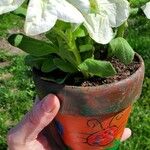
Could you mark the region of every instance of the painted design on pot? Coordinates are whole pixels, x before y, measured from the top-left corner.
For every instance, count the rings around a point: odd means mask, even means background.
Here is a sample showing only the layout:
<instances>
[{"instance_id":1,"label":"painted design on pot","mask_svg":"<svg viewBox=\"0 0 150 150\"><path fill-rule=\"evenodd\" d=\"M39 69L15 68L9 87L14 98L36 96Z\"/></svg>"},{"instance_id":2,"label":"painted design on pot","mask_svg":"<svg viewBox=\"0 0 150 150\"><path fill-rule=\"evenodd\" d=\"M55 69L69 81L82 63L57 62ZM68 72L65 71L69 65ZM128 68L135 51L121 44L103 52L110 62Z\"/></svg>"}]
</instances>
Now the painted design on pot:
<instances>
[{"instance_id":1,"label":"painted design on pot","mask_svg":"<svg viewBox=\"0 0 150 150\"><path fill-rule=\"evenodd\" d=\"M87 138L86 140L88 140L84 143L87 143L92 146L105 146L109 144L115 139L114 135L116 132L118 128L115 126L109 128L102 130L104 131L95 132L97 133L92 134L88 137Z\"/></svg>"},{"instance_id":2,"label":"painted design on pot","mask_svg":"<svg viewBox=\"0 0 150 150\"><path fill-rule=\"evenodd\" d=\"M59 121L55 120L55 126L58 132L62 137L64 133L63 125L62 127L62 125Z\"/></svg>"},{"instance_id":3,"label":"painted design on pot","mask_svg":"<svg viewBox=\"0 0 150 150\"><path fill-rule=\"evenodd\" d=\"M76 150L84 150L82 149L91 150L103 150L107 148L112 148L112 150L115 150L119 145L115 143L115 141L119 141L121 137L128 119L128 117L131 111L131 106L129 106L129 107L117 113L113 113L106 115L102 115L90 117L81 116L75 115L77 116L71 115L66 115L59 113L55 119L57 120L56 128L61 136L61 139L65 142L63 143L71 148L71 149Z\"/></svg>"},{"instance_id":4,"label":"painted design on pot","mask_svg":"<svg viewBox=\"0 0 150 150\"><path fill-rule=\"evenodd\" d=\"M118 131L119 127L117 125L113 125L112 123L114 120L118 120L118 121L123 118L123 113L120 114L115 116L114 116L109 123L109 125L103 126L100 120L96 119L91 119L87 121L87 126L91 128L95 128L96 126L100 126L102 130L100 131L95 132L90 134L85 134L88 135L88 136L82 139L86 140L82 143L86 143L91 146L106 146L113 142L115 139L115 137Z\"/></svg>"}]
</instances>

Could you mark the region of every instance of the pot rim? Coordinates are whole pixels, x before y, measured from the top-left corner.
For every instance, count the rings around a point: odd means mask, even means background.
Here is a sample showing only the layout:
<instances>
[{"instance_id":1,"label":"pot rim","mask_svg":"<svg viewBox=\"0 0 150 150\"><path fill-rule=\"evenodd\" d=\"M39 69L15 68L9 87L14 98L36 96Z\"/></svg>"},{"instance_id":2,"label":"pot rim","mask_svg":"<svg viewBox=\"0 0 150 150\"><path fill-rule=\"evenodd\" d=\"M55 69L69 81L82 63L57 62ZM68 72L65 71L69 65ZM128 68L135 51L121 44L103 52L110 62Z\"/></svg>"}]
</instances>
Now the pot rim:
<instances>
[{"instance_id":1,"label":"pot rim","mask_svg":"<svg viewBox=\"0 0 150 150\"><path fill-rule=\"evenodd\" d=\"M43 79L40 79L46 82L50 82L56 85L63 85L66 89L70 88L69 89L71 88L75 90L75 89L80 90L81 88L88 89L96 89L100 88L107 87L114 85L122 84L128 81L128 80L132 80L132 77L133 79L136 75L137 77L137 74L141 72L141 71L145 69L144 65L144 61L141 56L137 53L135 53L135 57L136 55L139 60L140 64L140 66L133 74L126 78L122 80L115 82L107 84L104 84L96 86L89 86L85 87L81 86L68 85L64 84L59 84L49 81L47 81Z\"/></svg>"}]
</instances>

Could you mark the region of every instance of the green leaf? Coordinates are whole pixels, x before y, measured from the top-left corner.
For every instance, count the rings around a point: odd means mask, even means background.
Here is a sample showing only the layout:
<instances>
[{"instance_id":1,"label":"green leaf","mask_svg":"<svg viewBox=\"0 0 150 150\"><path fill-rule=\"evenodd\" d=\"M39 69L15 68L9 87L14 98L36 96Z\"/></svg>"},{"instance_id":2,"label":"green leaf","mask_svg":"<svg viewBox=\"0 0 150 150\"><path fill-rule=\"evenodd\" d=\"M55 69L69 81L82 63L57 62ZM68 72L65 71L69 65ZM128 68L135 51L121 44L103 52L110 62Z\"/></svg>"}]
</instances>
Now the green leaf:
<instances>
[{"instance_id":1,"label":"green leaf","mask_svg":"<svg viewBox=\"0 0 150 150\"><path fill-rule=\"evenodd\" d=\"M8 39L9 43L14 46L19 48L28 53L34 56L43 56L53 53L57 53L57 51L53 44L47 43L46 42L31 38L31 37L26 36L22 34L15 34L11 35Z\"/></svg>"},{"instance_id":2,"label":"green leaf","mask_svg":"<svg viewBox=\"0 0 150 150\"><path fill-rule=\"evenodd\" d=\"M54 70L57 69L57 68L54 63L52 58L49 58L45 60L42 65L41 70L43 72L47 72L45 73L50 72Z\"/></svg>"},{"instance_id":3,"label":"green leaf","mask_svg":"<svg viewBox=\"0 0 150 150\"><path fill-rule=\"evenodd\" d=\"M41 69L42 64L45 59L46 58L31 56L33 55L27 55L25 58L25 64L29 66L34 67L38 69Z\"/></svg>"},{"instance_id":4,"label":"green leaf","mask_svg":"<svg viewBox=\"0 0 150 150\"><path fill-rule=\"evenodd\" d=\"M73 35L71 30L69 28L65 33L66 38L67 40L66 44L68 45L68 50L73 51L74 51L74 50L76 47Z\"/></svg>"},{"instance_id":5,"label":"green leaf","mask_svg":"<svg viewBox=\"0 0 150 150\"><path fill-rule=\"evenodd\" d=\"M55 45L58 45L57 36L55 32L53 32L53 29L51 30L45 34L46 38L48 38L50 42L51 42Z\"/></svg>"},{"instance_id":6,"label":"green leaf","mask_svg":"<svg viewBox=\"0 0 150 150\"><path fill-rule=\"evenodd\" d=\"M61 20L57 20L57 21L54 28L56 27L57 28L62 31L66 31L66 29L70 29L71 27L71 23L62 21Z\"/></svg>"},{"instance_id":7,"label":"green leaf","mask_svg":"<svg viewBox=\"0 0 150 150\"><path fill-rule=\"evenodd\" d=\"M90 59L94 58L93 51L88 51L80 53L82 61L82 62L87 59L92 58Z\"/></svg>"},{"instance_id":8,"label":"green leaf","mask_svg":"<svg viewBox=\"0 0 150 150\"><path fill-rule=\"evenodd\" d=\"M79 48L80 52L84 52L89 51L93 49L93 45L89 44L85 44L87 45L80 45Z\"/></svg>"},{"instance_id":9,"label":"green leaf","mask_svg":"<svg viewBox=\"0 0 150 150\"><path fill-rule=\"evenodd\" d=\"M73 65L68 62L58 58L56 58L53 60L55 65L61 70L64 72L72 73L77 72L77 70Z\"/></svg>"},{"instance_id":10,"label":"green leaf","mask_svg":"<svg viewBox=\"0 0 150 150\"><path fill-rule=\"evenodd\" d=\"M86 71L87 73L101 77L107 77L112 76L116 74L116 72L111 63L110 62L97 60L91 59L86 59L84 62L79 65L80 70L82 71Z\"/></svg>"},{"instance_id":11,"label":"green leaf","mask_svg":"<svg viewBox=\"0 0 150 150\"><path fill-rule=\"evenodd\" d=\"M64 42L61 38L62 37L57 37L58 41L59 49L58 55L64 60L66 60L70 62L71 64L75 65L76 63L76 62L75 55L74 57L72 50L71 52L69 45L68 47L68 43L67 45L65 40Z\"/></svg>"},{"instance_id":12,"label":"green leaf","mask_svg":"<svg viewBox=\"0 0 150 150\"><path fill-rule=\"evenodd\" d=\"M135 53L131 46L129 44L124 38L120 37L113 39L110 43L110 44L111 51L109 51L109 56L113 56L117 57L120 61L127 65L131 63L134 58Z\"/></svg>"},{"instance_id":13,"label":"green leaf","mask_svg":"<svg viewBox=\"0 0 150 150\"><path fill-rule=\"evenodd\" d=\"M63 60L67 60L69 62L74 65L76 65L76 59L73 53L74 48L74 44L73 46L71 39L72 40L72 37L68 40L67 36L71 37L70 36L70 32L68 29L66 33L63 33L65 32L59 30L58 28L54 27L51 31L46 34L46 37L52 41L55 45L58 45L59 49L58 47L58 51L57 53Z\"/></svg>"},{"instance_id":14,"label":"green leaf","mask_svg":"<svg viewBox=\"0 0 150 150\"><path fill-rule=\"evenodd\" d=\"M23 7L20 7L14 11L12 12L17 15L22 16L25 18L26 16L27 9Z\"/></svg>"},{"instance_id":15,"label":"green leaf","mask_svg":"<svg viewBox=\"0 0 150 150\"><path fill-rule=\"evenodd\" d=\"M57 78L57 79L53 77L47 77L49 78L42 77L40 78L46 81L49 81L54 82L59 84L63 84L68 77L70 75L67 75L62 78Z\"/></svg>"},{"instance_id":16,"label":"green leaf","mask_svg":"<svg viewBox=\"0 0 150 150\"><path fill-rule=\"evenodd\" d=\"M82 37L83 37L87 35L87 34L83 28L82 29L80 25L73 33L74 37L79 37L77 38Z\"/></svg>"}]
</instances>

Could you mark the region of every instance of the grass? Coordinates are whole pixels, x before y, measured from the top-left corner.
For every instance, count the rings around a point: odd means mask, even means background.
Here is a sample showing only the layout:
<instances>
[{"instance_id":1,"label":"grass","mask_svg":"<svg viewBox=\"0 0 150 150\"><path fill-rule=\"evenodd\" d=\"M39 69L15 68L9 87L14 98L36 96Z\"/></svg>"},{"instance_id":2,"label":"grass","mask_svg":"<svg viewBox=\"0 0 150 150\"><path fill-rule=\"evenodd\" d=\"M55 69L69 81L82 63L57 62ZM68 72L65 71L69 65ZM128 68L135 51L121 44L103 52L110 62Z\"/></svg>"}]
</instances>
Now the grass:
<instances>
[{"instance_id":1,"label":"grass","mask_svg":"<svg viewBox=\"0 0 150 150\"><path fill-rule=\"evenodd\" d=\"M127 39L130 44L136 52L137 52L141 55L142 55L143 58L145 62L146 68L146 76L150 77L150 60L149 62L150 56L150 30L149 32L150 25L150 21L145 18L145 16L142 16L138 17L132 18L132 20L130 20L129 24L130 28L128 30L127 35Z\"/></svg>"},{"instance_id":2,"label":"grass","mask_svg":"<svg viewBox=\"0 0 150 150\"><path fill-rule=\"evenodd\" d=\"M143 89L143 92L141 97L134 105L132 113L127 126L131 128L132 130L132 137L121 145L120 150L149 150L150 148L150 125L149 127L150 121L150 111L149 113L150 105L149 101L150 99L150 93L149 89L150 85L150 80L149 78L145 78Z\"/></svg>"},{"instance_id":3,"label":"grass","mask_svg":"<svg viewBox=\"0 0 150 150\"><path fill-rule=\"evenodd\" d=\"M23 19L22 21L21 17L18 16L11 13L3 15L0 16L0 37L7 37L7 36L9 33L11 29L15 29L22 28L23 26Z\"/></svg>"},{"instance_id":4,"label":"grass","mask_svg":"<svg viewBox=\"0 0 150 150\"><path fill-rule=\"evenodd\" d=\"M0 150L4 150L7 148L6 139L6 135L9 129L13 126L19 122L22 117L31 107L33 103L32 100L35 96L35 88L32 79L30 71L28 67L24 65L24 55L11 55L8 51L7 54L4 50L0 49L0 62L5 62L9 61L10 65L0 69L0 115ZM143 16L131 18L129 23L130 27L127 32L126 36L128 41L132 46L135 50L137 52L143 56L146 66L146 76L144 82L143 90L141 98L134 104L133 110L127 126L131 128L133 133L132 137L121 145L120 150L150 150L150 125L149 127L150 121L150 93L149 89L150 85L150 34L149 30L150 28L150 22ZM22 21L20 21L20 17L16 16L12 14L1 16L0 23L0 37L6 38L9 30L16 28L22 28L23 26ZM144 4L145 0L130 0L134 2L132 6L136 7Z\"/></svg>"},{"instance_id":5,"label":"grass","mask_svg":"<svg viewBox=\"0 0 150 150\"><path fill-rule=\"evenodd\" d=\"M142 6L147 2L149 2L149 0L127 0L131 2L131 6L134 7L138 7Z\"/></svg>"},{"instance_id":6,"label":"grass","mask_svg":"<svg viewBox=\"0 0 150 150\"><path fill-rule=\"evenodd\" d=\"M0 132L0 150L5 150L7 146L6 143L6 134L10 128L16 124L32 105L32 100L35 94L35 92L33 82L31 78L31 74L27 71L28 69L24 64L24 56L12 56L1 51L0 56L1 60L6 60L11 62L11 65L0 69L0 78L1 76L0 83Z\"/></svg>"},{"instance_id":7,"label":"grass","mask_svg":"<svg viewBox=\"0 0 150 150\"><path fill-rule=\"evenodd\" d=\"M150 148L150 125L149 127L150 121L150 110L149 112L150 106L150 93L149 89L150 85L150 40L150 34L149 30L150 26L150 21L145 18L145 16L138 16L130 18L128 31L127 32L126 37L128 41L135 51L139 53L143 58L145 63L145 77L142 94L140 99L134 104L131 116L128 122L127 126L131 128L133 133L131 138L125 142L121 145L120 150L149 150ZM141 0L137 1L135 0L136 3L133 3L135 7L144 3L145 0ZM134 0L132 0L130 1L134 1Z\"/></svg>"}]
</instances>

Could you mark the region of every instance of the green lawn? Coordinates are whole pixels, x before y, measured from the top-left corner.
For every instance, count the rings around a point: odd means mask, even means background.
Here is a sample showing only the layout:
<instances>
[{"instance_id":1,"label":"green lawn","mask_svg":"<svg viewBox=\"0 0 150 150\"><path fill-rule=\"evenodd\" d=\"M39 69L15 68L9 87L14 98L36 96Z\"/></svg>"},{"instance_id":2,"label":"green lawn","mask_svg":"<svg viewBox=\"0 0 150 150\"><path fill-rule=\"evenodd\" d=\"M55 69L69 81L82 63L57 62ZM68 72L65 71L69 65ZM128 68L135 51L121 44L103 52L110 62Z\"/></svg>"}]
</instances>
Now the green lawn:
<instances>
[{"instance_id":1,"label":"green lawn","mask_svg":"<svg viewBox=\"0 0 150 150\"><path fill-rule=\"evenodd\" d=\"M35 96L35 89L30 72L30 68L24 65L24 55L12 55L11 52L5 52L5 49L0 49L0 62L8 62L5 67L0 67L0 150L4 150L7 148L6 141L6 135L9 129L13 126L20 121L21 117L31 108L32 104L32 100ZM141 17L136 17L130 18L129 24L130 26L126 34L126 36L129 42L135 50L137 52L142 55L144 59L146 67L146 75L144 83L142 95L140 99L135 103L131 116L129 120L128 126L132 129L133 133L132 137L121 145L120 150L150 150L150 107L150 64L150 22L143 16L139 16ZM1 16L0 23L0 37L6 38L9 30L23 27L22 19L14 14L7 15ZM133 6L135 7L141 4L144 4L145 0L130 0L133 2Z\"/></svg>"},{"instance_id":2,"label":"green lawn","mask_svg":"<svg viewBox=\"0 0 150 150\"><path fill-rule=\"evenodd\" d=\"M137 7L142 6L147 2L149 2L149 0L127 0L131 2L131 6L133 7Z\"/></svg>"},{"instance_id":3,"label":"green lawn","mask_svg":"<svg viewBox=\"0 0 150 150\"><path fill-rule=\"evenodd\" d=\"M22 28L23 26L23 20L21 19L22 18L14 14L10 13L10 14L1 15L0 18L0 37L7 37L9 30L14 29Z\"/></svg>"},{"instance_id":4,"label":"green lawn","mask_svg":"<svg viewBox=\"0 0 150 150\"><path fill-rule=\"evenodd\" d=\"M27 111L30 107L31 109L32 101L32 100L35 94L34 89L33 81L31 79L31 74L29 74L28 69L24 64L24 57L22 56L10 56L10 55L5 53L5 55L1 50L0 55L0 59L3 60L9 60L10 62L10 66L6 66L4 69L0 68L0 134L0 150L5 150L7 146L6 145L6 134L10 128L16 124Z\"/></svg>"},{"instance_id":5,"label":"green lawn","mask_svg":"<svg viewBox=\"0 0 150 150\"><path fill-rule=\"evenodd\" d=\"M142 6L147 2L149 2L149 0L127 0L131 2L131 6L133 7L137 7Z\"/></svg>"}]
</instances>

